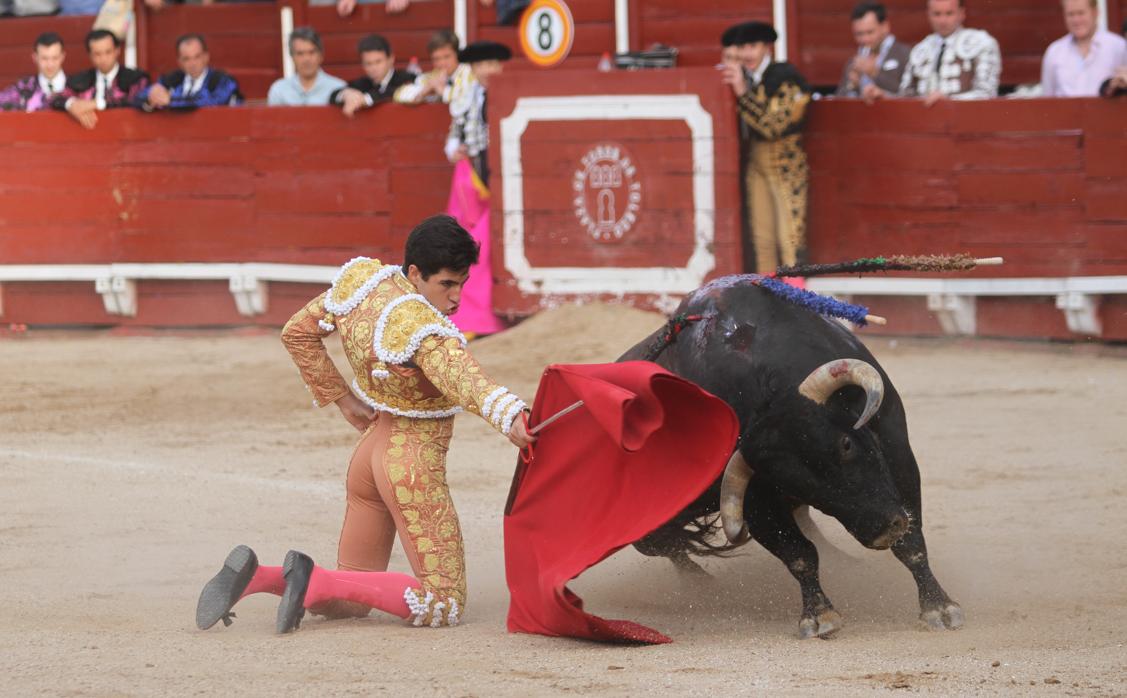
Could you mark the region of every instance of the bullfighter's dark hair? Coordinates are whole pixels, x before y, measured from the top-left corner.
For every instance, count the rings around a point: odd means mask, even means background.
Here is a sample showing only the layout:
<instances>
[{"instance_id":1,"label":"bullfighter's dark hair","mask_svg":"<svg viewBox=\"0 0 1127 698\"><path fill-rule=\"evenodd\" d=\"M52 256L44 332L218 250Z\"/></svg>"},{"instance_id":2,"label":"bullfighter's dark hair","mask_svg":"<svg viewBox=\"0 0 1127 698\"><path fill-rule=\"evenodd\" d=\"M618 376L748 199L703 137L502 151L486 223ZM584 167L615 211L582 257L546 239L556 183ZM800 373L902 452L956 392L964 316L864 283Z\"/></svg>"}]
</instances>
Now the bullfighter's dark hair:
<instances>
[{"instance_id":1,"label":"bullfighter's dark hair","mask_svg":"<svg viewBox=\"0 0 1127 698\"><path fill-rule=\"evenodd\" d=\"M63 40L59 34L55 32L44 32L37 37L33 46L33 50L37 49L41 46L46 48L57 44L62 48L66 49Z\"/></svg>"},{"instance_id":2,"label":"bullfighter's dark hair","mask_svg":"<svg viewBox=\"0 0 1127 698\"><path fill-rule=\"evenodd\" d=\"M851 12L851 20L858 20L864 17L866 14L873 13L880 24L887 20L887 11L884 5L878 2L864 1L856 5Z\"/></svg>"},{"instance_id":3,"label":"bullfighter's dark hair","mask_svg":"<svg viewBox=\"0 0 1127 698\"><path fill-rule=\"evenodd\" d=\"M424 280L444 269L460 273L468 270L479 258L479 245L473 238L453 217L441 214L427 218L412 230L406 241L403 268L405 274L412 265L418 268Z\"/></svg>"},{"instance_id":4,"label":"bullfighter's dark hair","mask_svg":"<svg viewBox=\"0 0 1127 698\"><path fill-rule=\"evenodd\" d=\"M193 41L197 41L200 43L201 47L204 52L208 52L208 45L203 35L199 33L193 32L184 34L178 37L175 45L177 53L178 53L183 44Z\"/></svg>"},{"instance_id":5,"label":"bullfighter's dark hair","mask_svg":"<svg viewBox=\"0 0 1127 698\"><path fill-rule=\"evenodd\" d=\"M378 34L371 34L362 38L358 44L358 52L361 56L365 53L370 52L382 52L388 56L392 56L392 49L389 41L384 37Z\"/></svg>"},{"instance_id":6,"label":"bullfighter's dark hair","mask_svg":"<svg viewBox=\"0 0 1127 698\"><path fill-rule=\"evenodd\" d=\"M121 39L114 33L105 29L94 29L87 34L85 38L85 45L88 52L89 52L92 43L107 38L112 38L115 47L121 47Z\"/></svg>"}]
</instances>

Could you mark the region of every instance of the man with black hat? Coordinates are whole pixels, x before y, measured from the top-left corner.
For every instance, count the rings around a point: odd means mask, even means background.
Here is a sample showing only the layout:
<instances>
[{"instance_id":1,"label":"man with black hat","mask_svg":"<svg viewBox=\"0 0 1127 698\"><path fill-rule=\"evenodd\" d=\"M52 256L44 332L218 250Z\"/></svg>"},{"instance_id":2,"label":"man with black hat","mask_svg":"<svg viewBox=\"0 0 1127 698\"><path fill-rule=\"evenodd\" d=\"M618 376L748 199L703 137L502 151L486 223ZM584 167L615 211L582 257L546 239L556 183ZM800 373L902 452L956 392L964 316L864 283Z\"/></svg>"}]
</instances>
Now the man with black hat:
<instances>
[{"instance_id":1,"label":"man with black hat","mask_svg":"<svg viewBox=\"0 0 1127 698\"><path fill-rule=\"evenodd\" d=\"M721 41L727 52L735 46L741 64L724 64L722 81L730 86L736 98L740 123L748 143L746 191L755 257L755 270L759 273L773 273L778 265L795 265L803 253L805 242L808 167L802 143L801 132L811 92L805 80L793 65L785 62L773 62L770 54L778 34L771 25L761 22L749 22L732 26L722 34Z\"/></svg>"},{"instance_id":2,"label":"man with black hat","mask_svg":"<svg viewBox=\"0 0 1127 698\"><path fill-rule=\"evenodd\" d=\"M511 59L512 53L508 46L492 41L477 41L467 45L458 54L459 65L453 74L449 104L452 121L445 148L446 155L452 163L464 158L469 158L476 173L483 183L488 184L488 168L486 154L488 142L488 130L486 118L486 93L489 81L503 70L503 62Z\"/></svg>"}]
</instances>

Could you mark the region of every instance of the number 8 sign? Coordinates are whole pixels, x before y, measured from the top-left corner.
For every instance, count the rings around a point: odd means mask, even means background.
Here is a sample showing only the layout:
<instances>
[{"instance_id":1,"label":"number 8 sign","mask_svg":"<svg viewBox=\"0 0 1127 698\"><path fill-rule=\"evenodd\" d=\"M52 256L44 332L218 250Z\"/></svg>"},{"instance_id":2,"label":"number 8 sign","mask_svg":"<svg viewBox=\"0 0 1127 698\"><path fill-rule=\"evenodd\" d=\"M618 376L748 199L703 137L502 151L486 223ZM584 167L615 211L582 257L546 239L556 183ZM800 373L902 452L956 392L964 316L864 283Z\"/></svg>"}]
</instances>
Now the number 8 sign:
<instances>
[{"instance_id":1,"label":"number 8 sign","mask_svg":"<svg viewBox=\"0 0 1127 698\"><path fill-rule=\"evenodd\" d=\"M519 29L521 47L527 58L534 64L541 67L552 67L563 61L570 51L574 37L574 23L570 10L563 0L534 0L522 16Z\"/></svg>"}]
</instances>

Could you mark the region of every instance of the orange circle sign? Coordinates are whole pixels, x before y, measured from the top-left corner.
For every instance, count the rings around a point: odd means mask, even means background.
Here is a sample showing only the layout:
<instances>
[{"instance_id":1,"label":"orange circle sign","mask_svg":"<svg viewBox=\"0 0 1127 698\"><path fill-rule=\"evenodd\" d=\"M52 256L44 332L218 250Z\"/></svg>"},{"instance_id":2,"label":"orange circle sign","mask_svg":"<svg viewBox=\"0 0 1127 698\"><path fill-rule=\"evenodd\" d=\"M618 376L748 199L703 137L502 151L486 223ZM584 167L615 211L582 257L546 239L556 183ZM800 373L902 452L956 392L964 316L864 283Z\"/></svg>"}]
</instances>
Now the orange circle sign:
<instances>
[{"instance_id":1,"label":"orange circle sign","mask_svg":"<svg viewBox=\"0 0 1127 698\"><path fill-rule=\"evenodd\" d=\"M563 61L570 52L574 37L574 21L569 8L563 0L534 0L522 15L519 30L520 45L527 58L534 64L541 67L552 67Z\"/></svg>"}]
</instances>

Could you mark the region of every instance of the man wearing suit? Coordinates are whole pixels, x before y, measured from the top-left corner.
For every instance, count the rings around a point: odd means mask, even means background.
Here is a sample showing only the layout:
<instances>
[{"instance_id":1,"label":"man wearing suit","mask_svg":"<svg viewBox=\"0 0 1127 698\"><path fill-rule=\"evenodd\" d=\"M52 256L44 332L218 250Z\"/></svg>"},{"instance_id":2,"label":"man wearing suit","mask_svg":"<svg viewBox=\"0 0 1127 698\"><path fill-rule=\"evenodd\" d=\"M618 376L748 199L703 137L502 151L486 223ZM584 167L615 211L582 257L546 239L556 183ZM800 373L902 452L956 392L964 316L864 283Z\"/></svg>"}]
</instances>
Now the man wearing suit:
<instances>
[{"instance_id":1,"label":"man wearing suit","mask_svg":"<svg viewBox=\"0 0 1127 698\"><path fill-rule=\"evenodd\" d=\"M56 93L62 93L66 84L66 76L63 70L65 55L63 40L57 33L47 32L38 36L35 43L32 59L37 69L36 74L25 77L13 85L0 91L0 111L14 111L33 112L51 108L51 103Z\"/></svg>"},{"instance_id":2,"label":"man wearing suit","mask_svg":"<svg viewBox=\"0 0 1127 698\"><path fill-rule=\"evenodd\" d=\"M124 67L120 64L121 40L112 32L102 29L95 29L87 34L85 42L93 68L68 77L65 89L53 99L52 106L57 109L65 110L83 126L93 129L97 121L97 111L113 108L140 106L140 95L149 85L148 73Z\"/></svg>"},{"instance_id":3,"label":"man wearing suit","mask_svg":"<svg viewBox=\"0 0 1127 698\"><path fill-rule=\"evenodd\" d=\"M191 32L178 38L176 46L179 69L166 74L142 94L143 108L147 111L165 108L183 109L210 106L235 106L244 102L237 81L227 73L210 67L210 56L204 36Z\"/></svg>"},{"instance_id":4,"label":"man wearing suit","mask_svg":"<svg viewBox=\"0 0 1127 698\"><path fill-rule=\"evenodd\" d=\"M380 35L373 34L362 38L358 45L358 52L365 75L349 82L346 86L333 92L330 97L330 104L339 105L346 116L352 117L358 110L371 107L380 102L391 100L394 96L397 89L414 81L415 76L411 73L394 70L394 57L389 42Z\"/></svg>"},{"instance_id":5,"label":"man wearing suit","mask_svg":"<svg viewBox=\"0 0 1127 698\"><path fill-rule=\"evenodd\" d=\"M894 95L899 91L903 73L907 65L911 49L909 45L898 41L891 31L891 27L886 8L877 2L866 1L856 5L851 14L853 36L858 46L858 52L846 63L836 94L840 97L861 97L870 102L883 96Z\"/></svg>"}]
</instances>

